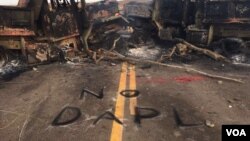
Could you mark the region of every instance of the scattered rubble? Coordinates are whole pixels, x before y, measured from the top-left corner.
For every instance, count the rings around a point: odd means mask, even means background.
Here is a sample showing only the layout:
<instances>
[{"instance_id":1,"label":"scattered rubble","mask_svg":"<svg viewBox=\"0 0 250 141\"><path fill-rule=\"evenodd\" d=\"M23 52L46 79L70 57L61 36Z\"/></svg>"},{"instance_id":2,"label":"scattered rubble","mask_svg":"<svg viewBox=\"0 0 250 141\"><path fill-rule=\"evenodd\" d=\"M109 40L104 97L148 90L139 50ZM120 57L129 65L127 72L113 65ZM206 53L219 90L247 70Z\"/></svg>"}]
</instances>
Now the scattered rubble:
<instances>
[{"instance_id":1,"label":"scattered rubble","mask_svg":"<svg viewBox=\"0 0 250 141\"><path fill-rule=\"evenodd\" d=\"M156 48L149 48L146 46L142 46L138 48L129 49L128 54L126 55L133 57L143 59L151 60L155 60L157 59L156 57L160 55L161 51L160 53L160 49Z\"/></svg>"},{"instance_id":2,"label":"scattered rubble","mask_svg":"<svg viewBox=\"0 0 250 141\"><path fill-rule=\"evenodd\" d=\"M127 55L127 56L134 57L140 59L152 60L156 60L160 57L162 50L161 48L156 45L152 42L147 42L149 43L139 45L138 44L136 48L132 48L128 50Z\"/></svg>"}]
</instances>

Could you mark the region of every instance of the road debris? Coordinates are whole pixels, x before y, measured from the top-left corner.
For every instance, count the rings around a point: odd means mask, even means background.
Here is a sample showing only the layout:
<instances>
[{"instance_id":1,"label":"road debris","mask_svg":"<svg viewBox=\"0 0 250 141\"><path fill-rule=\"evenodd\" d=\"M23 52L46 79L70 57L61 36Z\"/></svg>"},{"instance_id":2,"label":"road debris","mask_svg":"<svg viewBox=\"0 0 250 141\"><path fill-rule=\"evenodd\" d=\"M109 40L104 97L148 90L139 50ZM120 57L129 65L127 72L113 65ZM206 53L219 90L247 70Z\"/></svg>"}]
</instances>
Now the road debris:
<instances>
[{"instance_id":1,"label":"road debris","mask_svg":"<svg viewBox=\"0 0 250 141\"><path fill-rule=\"evenodd\" d=\"M36 67L31 68L34 70L32 71L38 71L38 68Z\"/></svg>"},{"instance_id":2,"label":"road debris","mask_svg":"<svg viewBox=\"0 0 250 141\"><path fill-rule=\"evenodd\" d=\"M223 83L223 81L218 81L218 84L222 85Z\"/></svg>"},{"instance_id":3,"label":"road debris","mask_svg":"<svg viewBox=\"0 0 250 141\"><path fill-rule=\"evenodd\" d=\"M129 49L128 54L127 52L127 56L128 56L136 58L144 59L149 60L158 60L156 59L160 56L161 52L161 51L162 50L157 47L152 47L154 48L147 46L139 46L141 47Z\"/></svg>"},{"instance_id":4,"label":"road debris","mask_svg":"<svg viewBox=\"0 0 250 141\"><path fill-rule=\"evenodd\" d=\"M216 53L217 52L212 52L211 50L200 48L196 46L191 44L186 41L185 40L176 38L175 40L182 43L182 44L186 45L187 48L191 49L200 53L202 53L216 60L228 62L230 62L227 58L221 55Z\"/></svg>"},{"instance_id":5,"label":"road debris","mask_svg":"<svg viewBox=\"0 0 250 141\"><path fill-rule=\"evenodd\" d=\"M196 73L210 78L219 79L230 81L238 83L243 83L245 82L240 79L238 79L222 76L216 75L207 73L197 69L185 66L175 65L167 64L154 61L146 60L137 59L129 57L121 57L115 53L111 53L112 56L116 55L116 57L106 57L106 59L111 60L118 60L132 62L140 63L145 64L159 65L160 66L167 67L175 69L177 69L188 72L189 73Z\"/></svg>"},{"instance_id":6,"label":"road debris","mask_svg":"<svg viewBox=\"0 0 250 141\"><path fill-rule=\"evenodd\" d=\"M206 120L205 123L207 127L214 128L215 126L215 124L209 120Z\"/></svg>"},{"instance_id":7,"label":"road debris","mask_svg":"<svg viewBox=\"0 0 250 141\"><path fill-rule=\"evenodd\" d=\"M242 63L247 62L247 58L246 55L242 54L235 54L237 55L233 55L231 58L231 59L233 62L233 64L240 63Z\"/></svg>"}]
</instances>

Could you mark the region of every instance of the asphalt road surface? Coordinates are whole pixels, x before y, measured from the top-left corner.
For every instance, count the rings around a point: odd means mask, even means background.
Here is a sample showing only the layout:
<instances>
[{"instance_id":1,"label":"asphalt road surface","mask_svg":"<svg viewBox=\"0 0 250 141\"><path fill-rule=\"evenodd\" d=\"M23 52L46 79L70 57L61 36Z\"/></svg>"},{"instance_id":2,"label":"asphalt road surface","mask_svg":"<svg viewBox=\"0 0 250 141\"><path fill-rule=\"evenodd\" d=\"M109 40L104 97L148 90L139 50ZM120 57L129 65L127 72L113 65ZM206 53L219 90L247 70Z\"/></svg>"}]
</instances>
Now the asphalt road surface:
<instances>
[{"instance_id":1,"label":"asphalt road surface","mask_svg":"<svg viewBox=\"0 0 250 141\"><path fill-rule=\"evenodd\" d=\"M147 65L134 65L126 63L119 63L115 66L108 63L104 63L99 65L89 64L76 65L62 64L52 64L44 66L40 66L35 70L28 71L23 73L9 81L0 83L0 133L1 141L221 141L221 124L250 124L250 92L249 82L250 80L249 69L218 64L209 62L196 62L192 64L192 67L214 74L238 78L242 79L246 83L242 84L217 79L213 79L192 73L174 69Z\"/></svg>"}]
</instances>

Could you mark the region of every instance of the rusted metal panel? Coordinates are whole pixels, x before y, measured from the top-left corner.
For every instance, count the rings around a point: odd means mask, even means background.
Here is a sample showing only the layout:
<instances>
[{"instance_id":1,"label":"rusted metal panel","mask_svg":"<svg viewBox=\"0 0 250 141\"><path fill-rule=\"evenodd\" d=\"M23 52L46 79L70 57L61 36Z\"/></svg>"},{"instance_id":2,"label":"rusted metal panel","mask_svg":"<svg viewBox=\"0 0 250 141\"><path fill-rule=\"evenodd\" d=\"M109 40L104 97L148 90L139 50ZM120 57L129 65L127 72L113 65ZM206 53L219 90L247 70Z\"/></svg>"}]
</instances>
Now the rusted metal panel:
<instances>
[{"instance_id":1,"label":"rusted metal panel","mask_svg":"<svg viewBox=\"0 0 250 141\"><path fill-rule=\"evenodd\" d=\"M0 46L8 49L21 49L21 45L20 38L19 39L15 38L7 38L9 39L5 38L1 38L0 41Z\"/></svg>"},{"instance_id":2,"label":"rusted metal panel","mask_svg":"<svg viewBox=\"0 0 250 141\"><path fill-rule=\"evenodd\" d=\"M23 28L3 28L1 29L0 27L0 36L20 36L18 37L25 36L23 37L28 36L35 36L35 32L34 31Z\"/></svg>"}]
</instances>

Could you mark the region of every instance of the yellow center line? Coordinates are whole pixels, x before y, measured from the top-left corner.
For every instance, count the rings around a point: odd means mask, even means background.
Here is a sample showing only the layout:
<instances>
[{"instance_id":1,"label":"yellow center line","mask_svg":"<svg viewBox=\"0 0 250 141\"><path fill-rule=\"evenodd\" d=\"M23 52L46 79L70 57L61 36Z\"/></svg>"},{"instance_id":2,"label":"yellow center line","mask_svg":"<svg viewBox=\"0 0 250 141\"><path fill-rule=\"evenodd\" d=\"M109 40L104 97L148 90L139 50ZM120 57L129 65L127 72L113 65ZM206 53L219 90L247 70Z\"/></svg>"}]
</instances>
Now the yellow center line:
<instances>
[{"instance_id":1,"label":"yellow center line","mask_svg":"<svg viewBox=\"0 0 250 141\"><path fill-rule=\"evenodd\" d=\"M135 66L131 64L129 70L130 78L129 85L129 89L132 90L136 90L136 77ZM134 98L130 98L130 114L134 116L136 112L135 113L135 108L137 105L137 99L135 96Z\"/></svg>"},{"instance_id":2,"label":"yellow center line","mask_svg":"<svg viewBox=\"0 0 250 141\"><path fill-rule=\"evenodd\" d=\"M123 121L124 117L124 113L125 99L126 98L121 95L120 96L120 92L126 89L127 75L127 64L126 62L122 64L122 69L120 79L118 91L117 96L117 98L115 110L115 116L122 121ZM116 121L113 121L113 123L111 135L110 141L122 141L123 129L123 125L118 124Z\"/></svg>"}]
</instances>

